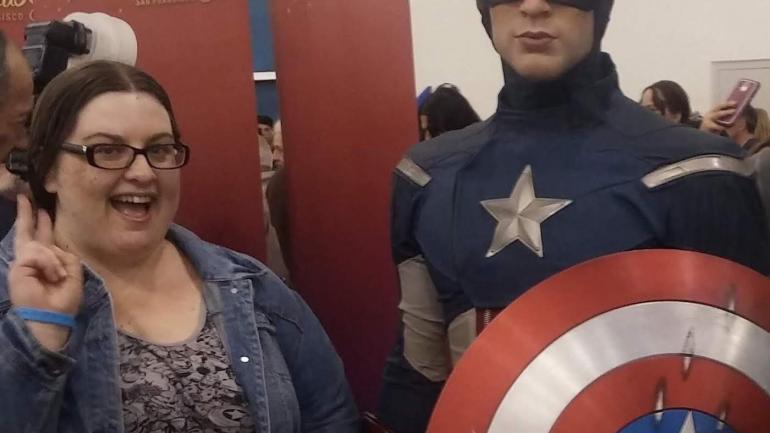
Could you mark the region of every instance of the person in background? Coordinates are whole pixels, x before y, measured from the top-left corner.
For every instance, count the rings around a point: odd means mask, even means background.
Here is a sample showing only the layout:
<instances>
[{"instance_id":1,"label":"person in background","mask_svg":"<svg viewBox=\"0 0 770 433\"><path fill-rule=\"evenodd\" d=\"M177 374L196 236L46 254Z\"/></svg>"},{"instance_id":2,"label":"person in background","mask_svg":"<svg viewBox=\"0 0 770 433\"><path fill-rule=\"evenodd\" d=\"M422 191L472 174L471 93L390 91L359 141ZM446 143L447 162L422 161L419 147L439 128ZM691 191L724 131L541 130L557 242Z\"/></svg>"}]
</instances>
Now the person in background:
<instances>
[{"instance_id":1,"label":"person in background","mask_svg":"<svg viewBox=\"0 0 770 433\"><path fill-rule=\"evenodd\" d=\"M0 159L4 160L12 148L25 148L27 144L27 123L33 107L33 80L32 73L21 50L0 31Z\"/></svg>"},{"instance_id":2,"label":"person in background","mask_svg":"<svg viewBox=\"0 0 770 433\"><path fill-rule=\"evenodd\" d=\"M766 145L760 138L755 135L757 124L758 126L758 112L753 106L748 105L733 125L726 128L727 135L747 151L748 156L755 154Z\"/></svg>"},{"instance_id":3,"label":"person in background","mask_svg":"<svg viewBox=\"0 0 770 433\"><path fill-rule=\"evenodd\" d=\"M277 170L283 167L285 163L284 150L284 146L283 142L281 121L279 120L275 122L273 130L272 155L273 159L273 168Z\"/></svg>"},{"instance_id":4,"label":"person in background","mask_svg":"<svg viewBox=\"0 0 770 433\"><path fill-rule=\"evenodd\" d=\"M770 145L770 116L765 109L755 107L756 112L757 116L757 121L754 133L755 137L763 144L762 149L766 146Z\"/></svg>"},{"instance_id":5,"label":"person in background","mask_svg":"<svg viewBox=\"0 0 770 433\"><path fill-rule=\"evenodd\" d=\"M0 31L0 237L5 236L12 226L15 219L16 209L15 194L22 190L23 184L19 178L8 171L4 163L10 151L15 148L23 149L27 147L27 123L34 104L33 90L34 90L32 73L21 50Z\"/></svg>"},{"instance_id":6,"label":"person in background","mask_svg":"<svg viewBox=\"0 0 770 433\"><path fill-rule=\"evenodd\" d=\"M37 210L21 195L16 226L0 244L0 418L6 432L211 432L358 432L358 416L340 361L318 320L301 298L254 258L206 242L173 222L181 196L181 170L190 158L190 149L183 144L168 94L151 76L129 65L100 61L78 66L57 76L41 94L31 123L29 180Z\"/></svg>"},{"instance_id":7,"label":"person in background","mask_svg":"<svg viewBox=\"0 0 770 433\"><path fill-rule=\"evenodd\" d=\"M755 108L757 116L757 121L754 135L759 144L754 147L752 157L754 163L757 186L768 214L768 227L770 227L770 118L766 109Z\"/></svg>"},{"instance_id":8,"label":"person in background","mask_svg":"<svg viewBox=\"0 0 770 433\"><path fill-rule=\"evenodd\" d=\"M289 228L288 193L286 185L287 168L285 164L284 149L284 141L282 131L282 123L280 120L276 122L274 130L273 157L275 172L267 186L266 191L266 199L269 207L270 219L272 225L274 229L277 240L277 246L280 250L282 256L284 265L287 270L287 278L289 277L292 269L289 236Z\"/></svg>"},{"instance_id":9,"label":"person in background","mask_svg":"<svg viewBox=\"0 0 770 433\"><path fill-rule=\"evenodd\" d=\"M663 80L655 83L646 88L642 93L640 104L644 107L658 114L675 123L679 123L693 126L690 119L692 114L689 98L686 92L678 83L667 80Z\"/></svg>"},{"instance_id":10,"label":"person in background","mask_svg":"<svg viewBox=\"0 0 770 433\"><path fill-rule=\"evenodd\" d=\"M725 125L719 121L734 115L736 110L734 102L726 102L716 106L705 115L700 127L701 130L721 135L725 135L731 139L745 150L748 155L756 154L760 150L767 144L755 135L759 120L759 114L753 106L747 105L743 111L732 125Z\"/></svg>"},{"instance_id":11,"label":"person in background","mask_svg":"<svg viewBox=\"0 0 770 433\"><path fill-rule=\"evenodd\" d=\"M272 177L273 167L273 155L271 147L266 138L261 135L257 135L258 142L260 161L260 170L263 174L263 179L265 179L264 173L269 173L268 180L271 175Z\"/></svg>"},{"instance_id":12,"label":"person in background","mask_svg":"<svg viewBox=\"0 0 770 433\"><path fill-rule=\"evenodd\" d=\"M258 115L258 134L266 139L268 144L272 147L273 143L274 135L274 121L272 117L265 115Z\"/></svg>"},{"instance_id":13,"label":"person in background","mask_svg":"<svg viewBox=\"0 0 770 433\"><path fill-rule=\"evenodd\" d=\"M432 86L428 86L421 91L417 96L417 117L419 140L422 141L426 140L425 136L427 129L427 118L422 114L422 110L423 106L433 92Z\"/></svg>"},{"instance_id":14,"label":"person in background","mask_svg":"<svg viewBox=\"0 0 770 433\"><path fill-rule=\"evenodd\" d=\"M272 203L269 202L267 193L271 185L276 182L277 176L282 170L276 170L273 151L265 138L261 134L259 138L261 175L263 218L267 251L266 262L267 266L282 279L285 283L289 284L290 278L289 271L286 263L284 257L273 217Z\"/></svg>"},{"instance_id":15,"label":"person in background","mask_svg":"<svg viewBox=\"0 0 770 433\"><path fill-rule=\"evenodd\" d=\"M443 84L430 94L420 108L420 121L422 140L433 138L450 131L460 130L481 120L466 98L462 95L457 87L451 84Z\"/></svg>"}]
</instances>

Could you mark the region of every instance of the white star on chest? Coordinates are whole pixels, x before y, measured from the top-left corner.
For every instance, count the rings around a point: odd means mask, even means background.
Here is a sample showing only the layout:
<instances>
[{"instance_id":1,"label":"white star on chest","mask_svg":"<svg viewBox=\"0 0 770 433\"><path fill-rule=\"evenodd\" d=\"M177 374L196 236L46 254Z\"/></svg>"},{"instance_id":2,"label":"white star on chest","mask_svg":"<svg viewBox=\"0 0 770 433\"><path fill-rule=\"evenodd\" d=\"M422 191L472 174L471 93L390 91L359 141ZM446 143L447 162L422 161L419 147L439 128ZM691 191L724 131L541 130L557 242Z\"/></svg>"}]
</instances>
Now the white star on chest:
<instances>
[{"instance_id":1,"label":"white star on chest","mask_svg":"<svg viewBox=\"0 0 770 433\"><path fill-rule=\"evenodd\" d=\"M518 240L540 257L544 257L544 251L540 224L573 202L571 200L540 198L535 196L532 171L531 166L526 166L516 183L509 198L486 200L480 203L494 219L498 221L491 244L486 254L487 258L493 257L508 246Z\"/></svg>"}]
</instances>

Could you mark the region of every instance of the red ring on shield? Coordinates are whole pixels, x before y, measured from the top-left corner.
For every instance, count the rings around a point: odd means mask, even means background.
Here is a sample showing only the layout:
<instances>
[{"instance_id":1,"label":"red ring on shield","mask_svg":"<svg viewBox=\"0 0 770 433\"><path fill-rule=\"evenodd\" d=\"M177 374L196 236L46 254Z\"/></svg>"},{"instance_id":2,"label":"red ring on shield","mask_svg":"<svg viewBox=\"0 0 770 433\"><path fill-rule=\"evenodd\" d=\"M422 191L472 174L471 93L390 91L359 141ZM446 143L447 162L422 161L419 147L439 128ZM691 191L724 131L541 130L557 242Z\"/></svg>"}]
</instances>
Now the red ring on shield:
<instances>
[{"instance_id":1,"label":"red ring on shield","mask_svg":"<svg viewBox=\"0 0 770 433\"><path fill-rule=\"evenodd\" d=\"M698 253L673 250L644 250L611 255L584 263L554 276L534 287L503 311L477 339L460 361L448 381L432 415L428 433L448 433L487 432L498 408L509 389L530 363L548 346L570 330L599 315L631 305L661 301L677 301L701 304L731 311L765 330L770 330L770 280L755 271L723 259ZM693 380L701 369L727 382L734 393L720 397L728 404L731 399L736 404L727 409L734 411L744 404L742 394L763 396L759 401L767 400L768 394L739 373L719 363L696 359L691 366L690 380L674 382L672 377L683 375L683 358L674 356L655 361L642 361L622 366L584 389L561 414L555 426L564 431L565 422L580 422L578 431L619 431L623 426L655 410L655 391L646 388L667 376L672 380L665 407L692 408L719 417L721 413L709 396L697 391L702 387L720 384ZM609 400L626 391L640 395L627 400L622 417L603 428L617 428L613 430L584 429L583 424L589 417L581 413L591 401ZM728 423L740 431L762 431L742 425L770 425L770 411L750 410L748 420L733 419L737 412L728 413ZM651 378L640 378L630 390L628 381L621 388L615 381L638 368L638 373L653 374ZM602 411L600 406L591 413L606 418L612 411Z\"/></svg>"},{"instance_id":2,"label":"red ring on shield","mask_svg":"<svg viewBox=\"0 0 770 433\"><path fill-rule=\"evenodd\" d=\"M596 433L617 433L637 418L649 414L655 406L655 395L662 378L665 382L665 403L662 410L686 408L719 417L723 410L727 412L731 427L737 432L760 432L767 428L766 413L770 405L770 397L755 383L743 375L712 360L695 359L687 376L682 374L683 358L676 356L663 356L638 361L609 373L585 389L564 411L551 431L555 433L573 433L577 431ZM639 408L647 408L649 412L639 413Z\"/></svg>"}]
</instances>

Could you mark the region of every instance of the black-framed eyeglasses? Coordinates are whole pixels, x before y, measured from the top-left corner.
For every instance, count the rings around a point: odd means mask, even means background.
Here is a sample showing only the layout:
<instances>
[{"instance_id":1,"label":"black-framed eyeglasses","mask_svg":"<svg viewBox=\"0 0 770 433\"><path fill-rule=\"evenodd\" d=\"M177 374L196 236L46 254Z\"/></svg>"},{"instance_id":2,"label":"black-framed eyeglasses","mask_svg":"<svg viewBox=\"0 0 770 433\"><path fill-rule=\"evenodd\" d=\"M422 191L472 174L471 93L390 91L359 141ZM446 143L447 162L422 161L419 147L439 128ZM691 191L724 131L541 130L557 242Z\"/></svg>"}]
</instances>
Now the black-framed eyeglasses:
<instances>
[{"instance_id":1,"label":"black-framed eyeglasses","mask_svg":"<svg viewBox=\"0 0 770 433\"><path fill-rule=\"evenodd\" d=\"M181 168L188 163L190 156L189 147L181 143L153 144L141 149L125 144L114 144L110 143L86 145L63 143L61 148L68 152L85 156L89 164L98 168L110 170L125 169L132 165L138 155L143 155L151 167L164 170Z\"/></svg>"}]
</instances>

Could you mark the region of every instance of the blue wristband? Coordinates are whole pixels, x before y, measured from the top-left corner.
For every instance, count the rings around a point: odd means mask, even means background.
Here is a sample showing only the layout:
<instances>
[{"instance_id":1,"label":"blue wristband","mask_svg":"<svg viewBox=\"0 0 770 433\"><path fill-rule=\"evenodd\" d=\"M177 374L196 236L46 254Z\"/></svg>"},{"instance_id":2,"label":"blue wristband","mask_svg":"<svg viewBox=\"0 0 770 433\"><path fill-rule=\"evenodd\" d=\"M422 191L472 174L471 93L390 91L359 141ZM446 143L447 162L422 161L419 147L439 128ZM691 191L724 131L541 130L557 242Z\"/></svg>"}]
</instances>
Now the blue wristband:
<instances>
[{"instance_id":1,"label":"blue wristband","mask_svg":"<svg viewBox=\"0 0 770 433\"><path fill-rule=\"evenodd\" d=\"M75 327L76 323L75 318L69 315L52 311L32 308L19 307L15 309L17 315L24 320L62 326L72 329Z\"/></svg>"}]
</instances>

